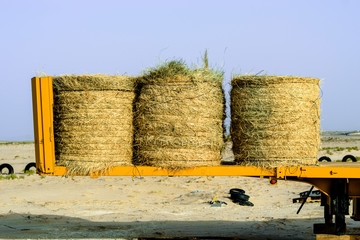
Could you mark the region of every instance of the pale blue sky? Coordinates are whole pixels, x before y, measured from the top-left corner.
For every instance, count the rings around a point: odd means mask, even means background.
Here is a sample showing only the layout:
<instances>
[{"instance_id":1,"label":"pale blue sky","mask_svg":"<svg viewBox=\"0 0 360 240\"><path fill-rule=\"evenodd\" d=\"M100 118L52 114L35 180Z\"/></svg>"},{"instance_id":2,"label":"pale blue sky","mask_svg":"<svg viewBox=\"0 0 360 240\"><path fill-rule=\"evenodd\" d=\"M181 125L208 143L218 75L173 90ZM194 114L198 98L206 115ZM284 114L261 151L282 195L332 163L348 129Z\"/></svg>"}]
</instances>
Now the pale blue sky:
<instances>
[{"instance_id":1,"label":"pale blue sky","mask_svg":"<svg viewBox=\"0 0 360 240\"><path fill-rule=\"evenodd\" d=\"M360 130L359 92L360 88L360 1L304 0L195 1L170 1L50 0L0 0L0 140L33 140L33 128L30 78L42 72L51 75L97 73L138 75L144 68L153 66L161 60L182 58L188 63L200 63L200 54L207 48L209 52L210 65L222 68L225 73L225 81L229 81L232 73L256 73L263 70L268 74L277 75L295 75L307 77L315 77L323 79L321 86L323 91L321 123L322 130Z\"/></svg>"}]
</instances>

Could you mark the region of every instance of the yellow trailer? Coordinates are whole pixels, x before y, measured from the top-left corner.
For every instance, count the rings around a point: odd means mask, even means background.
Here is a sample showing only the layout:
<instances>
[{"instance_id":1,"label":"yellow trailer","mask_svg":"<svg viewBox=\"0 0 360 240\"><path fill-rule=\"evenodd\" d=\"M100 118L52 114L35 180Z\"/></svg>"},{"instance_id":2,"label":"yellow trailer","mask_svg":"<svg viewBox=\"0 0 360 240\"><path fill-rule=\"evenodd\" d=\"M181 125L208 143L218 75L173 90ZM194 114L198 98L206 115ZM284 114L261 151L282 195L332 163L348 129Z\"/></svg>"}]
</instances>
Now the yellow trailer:
<instances>
[{"instance_id":1,"label":"yellow trailer","mask_svg":"<svg viewBox=\"0 0 360 240\"><path fill-rule=\"evenodd\" d=\"M244 176L251 177L268 178L271 184L275 183L279 180L287 180L304 182L308 183L322 191L321 206L324 206L324 212L325 224L314 224L314 233L318 234L323 233L340 235L345 234L346 228L345 215L349 215L349 210L350 200L353 199L353 209L352 218L356 221L360 221L360 163L320 163L319 166L279 167L268 169L259 167L227 165L208 167L199 167L180 170L174 170L144 166L134 166L114 167L105 172L91 172L90 177L107 176ZM53 120L53 98L52 77L35 77L31 79L32 89L34 125L36 164L37 173L41 175L58 176L66 175L67 171L66 167L60 166L56 166L55 155ZM333 216L335 216L335 221L333 224Z\"/></svg>"}]
</instances>

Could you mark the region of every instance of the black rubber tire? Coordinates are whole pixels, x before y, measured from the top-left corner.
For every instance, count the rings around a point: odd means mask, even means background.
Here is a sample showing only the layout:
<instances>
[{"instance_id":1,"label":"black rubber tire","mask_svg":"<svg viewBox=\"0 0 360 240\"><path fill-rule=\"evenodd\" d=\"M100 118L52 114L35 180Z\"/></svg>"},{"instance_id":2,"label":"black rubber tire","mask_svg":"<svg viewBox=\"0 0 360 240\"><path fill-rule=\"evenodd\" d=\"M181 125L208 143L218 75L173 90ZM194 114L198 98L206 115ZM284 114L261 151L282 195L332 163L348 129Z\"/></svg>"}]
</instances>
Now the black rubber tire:
<instances>
[{"instance_id":1,"label":"black rubber tire","mask_svg":"<svg viewBox=\"0 0 360 240\"><path fill-rule=\"evenodd\" d=\"M36 171L36 163L35 162L31 162L27 164L24 170L24 172L28 171L32 168L35 168Z\"/></svg>"},{"instance_id":2,"label":"black rubber tire","mask_svg":"<svg viewBox=\"0 0 360 240\"><path fill-rule=\"evenodd\" d=\"M230 189L230 192L229 192L231 195L235 193L236 195L236 193L245 194L245 191L242 189L236 188Z\"/></svg>"},{"instance_id":3,"label":"black rubber tire","mask_svg":"<svg viewBox=\"0 0 360 240\"><path fill-rule=\"evenodd\" d=\"M331 162L331 159L330 158L326 156L323 156L319 158L318 161L321 162L326 162L324 161L328 162Z\"/></svg>"},{"instance_id":4,"label":"black rubber tire","mask_svg":"<svg viewBox=\"0 0 360 240\"><path fill-rule=\"evenodd\" d=\"M0 167L0 176L2 173L3 169L8 169L8 175L12 174L14 173L14 169L13 168L10 164L4 163L5 164L1 164Z\"/></svg>"},{"instance_id":5,"label":"black rubber tire","mask_svg":"<svg viewBox=\"0 0 360 240\"><path fill-rule=\"evenodd\" d=\"M231 198L233 201L234 202L244 201L248 201L250 198L251 197L245 194L235 193L234 192L231 196Z\"/></svg>"},{"instance_id":6,"label":"black rubber tire","mask_svg":"<svg viewBox=\"0 0 360 240\"><path fill-rule=\"evenodd\" d=\"M352 155L347 155L343 157L342 162L347 162L348 159L351 159L353 163L354 162L357 162L357 159Z\"/></svg>"},{"instance_id":7,"label":"black rubber tire","mask_svg":"<svg viewBox=\"0 0 360 240\"><path fill-rule=\"evenodd\" d=\"M246 206L254 206L254 204L252 202L248 201L239 201L239 205Z\"/></svg>"}]
</instances>

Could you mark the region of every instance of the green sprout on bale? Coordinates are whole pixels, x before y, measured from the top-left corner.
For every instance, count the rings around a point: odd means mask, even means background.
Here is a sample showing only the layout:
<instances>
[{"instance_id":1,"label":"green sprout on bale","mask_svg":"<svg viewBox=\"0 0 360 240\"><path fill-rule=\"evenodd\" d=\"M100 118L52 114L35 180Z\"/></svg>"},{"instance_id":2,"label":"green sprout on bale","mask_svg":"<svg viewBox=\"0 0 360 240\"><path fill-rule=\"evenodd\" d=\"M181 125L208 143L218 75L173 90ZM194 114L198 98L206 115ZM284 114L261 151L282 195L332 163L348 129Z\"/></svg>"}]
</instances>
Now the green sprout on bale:
<instances>
[{"instance_id":1,"label":"green sprout on bale","mask_svg":"<svg viewBox=\"0 0 360 240\"><path fill-rule=\"evenodd\" d=\"M208 61L207 50L203 58L204 68L194 67L196 68L189 68L183 60L174 60L167 62L161 64L153 68L147 69L139 79L140 83L144 83L155 82L159 83L160 82L175 81L173 80L180 76L179 81L183 77L187 77L191 80L194 81L198 80L202 81L205 79L216 82L221 83L223 78L223 72L216 69L209 69Z\"/></svg>"},{"instance_id":2,"label":"green sprout on bale","mask_svg":"<svg viewBox=\"0 0 360 240\"><path fill-rule=\"evenodd\" d=\"M203 65L204 63L204 68L207 69L209 68L208 57L207 50L206 48L204 55L204 57L202 57Z\"/></svg>"},{"instance_id":3,"label":"green sprout on bale","mask_svg":"<svg viewBox=\"0 0 360 240\"><path fill-rule=\"evenodd\" d=\"M174 61L167 62L158 66L154 68L147 69L146 71L141 78L141 80L159 79L168 78L172 78L176 76L181 75L188 76L189 74L189 70L183 60L172 60Z\"/></svg>"}]
</instances>

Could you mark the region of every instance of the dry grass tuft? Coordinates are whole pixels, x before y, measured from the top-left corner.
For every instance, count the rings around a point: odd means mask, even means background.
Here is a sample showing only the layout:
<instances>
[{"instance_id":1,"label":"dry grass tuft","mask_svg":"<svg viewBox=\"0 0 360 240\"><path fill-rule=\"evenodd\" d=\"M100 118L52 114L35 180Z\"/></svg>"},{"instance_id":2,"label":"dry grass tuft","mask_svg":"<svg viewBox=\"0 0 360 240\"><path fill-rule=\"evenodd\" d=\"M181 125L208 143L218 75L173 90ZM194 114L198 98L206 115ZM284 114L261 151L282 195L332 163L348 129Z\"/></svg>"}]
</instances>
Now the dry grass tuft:
<instances>
[{"instance_id":1,"label":"dry grass tuft","mask_svg":"<svg viewBox=\"0 0 360 240\"><path fill-rule=\"evenodd\" d=\"M235 161L239 164L266 167L289 166L312 165L317 163L317 155L320 144L319 130L320 114L319 79L311 78L280 76L236 76L232 79L231 106L231 113L232 117L231 128L231 135L233 142L233 149L235 157Z\"/></svg>"},{"instance_id":2,"label":"dry grass tuft","mask_svg":"<svg viewBox=\"0 0 360 240\"><path fill-rule=\"evenodd\" d=\"M54 124L56 159L57 165L66 166L69 174L76 174L85 175L95 172L103 172L114 166L118 166L131 165L133 154L132 148L133 138L133 102L135 97L134 88L134 79L130 77L120 76L109 76L97 74L99 75L84 75L80 76L68 75L53 78L54 98Z\"/></svg>"},{"instance_id":3,"label":"dry grass tuft","mask_svg":"<svg viewBox=\"0 0 360 240\"><path fill-rule=\"evenodd\" d=\"M139 94L136 104L136 115L135 122L136 132L135 136L136 162L138 164L177 169L190 167L219 165L221 160L220 152L223 146L224 97L222 89L222 80L223 74L206 69L190 69L181 61L171 61L149 71L139 78L138 90Z\"/></svg>"}]
</instances>

